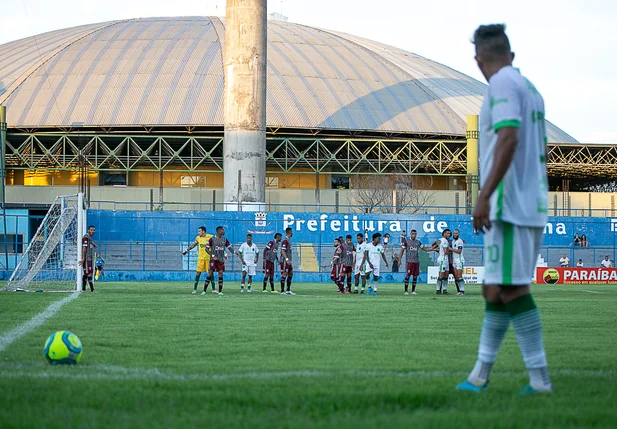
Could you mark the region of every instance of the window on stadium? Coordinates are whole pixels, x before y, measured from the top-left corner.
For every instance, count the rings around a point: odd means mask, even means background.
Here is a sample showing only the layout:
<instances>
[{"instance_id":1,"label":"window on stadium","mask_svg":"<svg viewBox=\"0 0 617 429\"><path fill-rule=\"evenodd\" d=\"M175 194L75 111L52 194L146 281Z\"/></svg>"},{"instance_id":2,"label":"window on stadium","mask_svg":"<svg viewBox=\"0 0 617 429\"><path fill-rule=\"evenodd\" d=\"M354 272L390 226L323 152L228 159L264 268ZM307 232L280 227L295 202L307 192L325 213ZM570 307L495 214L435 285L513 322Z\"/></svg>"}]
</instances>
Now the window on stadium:
<instances>
[{"instance_id":1,"label":"window on stadium","mask_svg":"<svg viewBox=\"0 0 617 429\"><path fill-rule=\"evenodd\" d=\"M266 187L269 188L278 188L279 184L279 178L276 176L266 176Z\"/></svg>"},{"instance_id":2,"label":"window on stadium","mask_svg":"<svg viewBox=\"0 0 617 429\"><path fill-rule=\"evenodd\" d=\"M205 187L205 180L206 178L202 176L181 176L181 187L185 188L188 187Z\"/></svg>"},{"instance_id":3,"label":"window on stadium","mask_svg":"<svg viewBox=\"0 0 617 429\"><path fill-rule=\"evenodd\" d=\"M24 234L0 234L0 253L17 254L22 254L24 249Z\"/></svg>"}]
</instances>

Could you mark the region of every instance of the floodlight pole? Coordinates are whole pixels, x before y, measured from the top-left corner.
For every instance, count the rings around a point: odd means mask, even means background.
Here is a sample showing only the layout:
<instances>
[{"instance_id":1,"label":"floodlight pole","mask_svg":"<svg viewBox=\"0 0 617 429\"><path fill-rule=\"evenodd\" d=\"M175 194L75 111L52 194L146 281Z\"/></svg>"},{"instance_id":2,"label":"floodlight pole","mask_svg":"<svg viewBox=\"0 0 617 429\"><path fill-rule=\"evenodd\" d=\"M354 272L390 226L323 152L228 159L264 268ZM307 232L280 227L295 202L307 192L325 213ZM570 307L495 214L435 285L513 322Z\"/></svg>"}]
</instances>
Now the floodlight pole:
<instances>
[{"instance_id":1,"label":"floodlight pole","mask_svg":"<svg viewBox=\"0 0 617 429\"><path fill-rule=\"evenodd\" d=\"M5 269L9 269L8 252L8 242L7 238L8 236L6 214L6 198L5 194L6 190L6 185L5 181L6 173L5 157L6 149L6 134L7 130L6 115L6 106L0 106L0 178L1 206L3 222L5 256Z\"/></svg>"},{"instance_id":2,"label":"floodlight pole","mask_svg":"<svg viewBox=\"0 0 617 429\"><path fill-rule=\"evenodd\" d=\"M224 142L223 146L224 194L225 210L239 210L241 205L246 209L262 212L265 208L266 132L266 40L267 36L266 13L266 0L227 0L226 9L226 25L224 51L225 92L224 101ZM237 171L242 171L243 181L239 183Z\"/></svg>"}]
</instances>

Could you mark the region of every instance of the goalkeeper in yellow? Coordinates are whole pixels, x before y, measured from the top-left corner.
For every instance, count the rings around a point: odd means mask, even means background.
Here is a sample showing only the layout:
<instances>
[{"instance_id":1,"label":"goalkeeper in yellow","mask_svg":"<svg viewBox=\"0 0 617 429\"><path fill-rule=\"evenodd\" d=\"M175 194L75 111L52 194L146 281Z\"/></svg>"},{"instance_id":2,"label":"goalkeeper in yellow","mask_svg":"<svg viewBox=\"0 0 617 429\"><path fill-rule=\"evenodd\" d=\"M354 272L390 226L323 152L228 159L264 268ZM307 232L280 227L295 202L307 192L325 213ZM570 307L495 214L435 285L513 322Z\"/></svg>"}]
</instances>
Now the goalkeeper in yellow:
<instances>
[{"instance_id":1,"label":"goalkeeper in yellow","mask_svg":"<svg viewBox=\"0 0 617 429\"><path fill-rule=\"evenodd\" d=\"M201 225L198 229L198 234L195 240L186 250L182 252L182 255L186 255L189 251L196 247L198 248L198 257L196 270L196 274L194 286L193 294L197 294L197 287L202 273L205 272L207 273L210 260L210 255L207 253L206 248L208 240L211 236L206 235L206 227Z\"/></svg>"}]
</instances>

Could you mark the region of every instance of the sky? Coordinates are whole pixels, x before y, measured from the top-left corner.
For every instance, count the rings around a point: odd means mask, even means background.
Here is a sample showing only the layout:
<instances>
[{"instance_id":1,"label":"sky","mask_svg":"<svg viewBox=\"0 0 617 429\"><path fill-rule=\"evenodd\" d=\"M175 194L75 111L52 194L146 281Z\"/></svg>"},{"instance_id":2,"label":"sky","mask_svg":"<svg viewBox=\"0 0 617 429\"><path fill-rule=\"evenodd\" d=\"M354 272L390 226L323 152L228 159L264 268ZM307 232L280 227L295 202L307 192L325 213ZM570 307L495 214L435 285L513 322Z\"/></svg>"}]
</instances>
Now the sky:
<instances>
[{"instance_id":1,"label":"sky","mask_svg":"<svg viewBox=\"0 0 617 429\"><path fill-rule=\"evenodd\" d=\"M478 24L505 23L515 57L515 65L531 80L544 96L548 119L580 141L586 143L617 143L617 0L521 0L515 1L455 0L420 1L400 0L268 0L268 13L277 12L287 16L291 22L344 32L398 47L444 64L479 80L484 81L475 63L473 46L469 41ZM85 24L128 18L163 16L225 15L225 1L216 0L0 0L0 44L49 31Z\"/></svg>"}]
</instances>

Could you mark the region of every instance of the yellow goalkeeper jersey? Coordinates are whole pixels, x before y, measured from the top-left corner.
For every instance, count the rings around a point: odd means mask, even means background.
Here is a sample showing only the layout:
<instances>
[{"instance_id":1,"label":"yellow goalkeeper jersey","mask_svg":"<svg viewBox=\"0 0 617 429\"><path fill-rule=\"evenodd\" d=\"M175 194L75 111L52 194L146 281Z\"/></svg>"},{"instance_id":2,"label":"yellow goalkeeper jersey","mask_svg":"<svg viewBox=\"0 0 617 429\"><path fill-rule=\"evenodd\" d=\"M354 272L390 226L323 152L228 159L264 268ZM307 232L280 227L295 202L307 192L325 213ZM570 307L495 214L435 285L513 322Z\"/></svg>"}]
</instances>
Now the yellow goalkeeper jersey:
<instances>
[{"instance_id":1,"label":"yellow goalkeeper jersey","mask_svg":"<svg viewBox=\"0 0 617 429\"><path fill-rule=\"evenodd\" d=\"M209 261L210 257L210 255L206 252L206 248L208 241L208 240L213 236L208 234L204 237L197 236L195 240L198 244L198 260L202 260Z\"/></svg>"}]
</instances>

